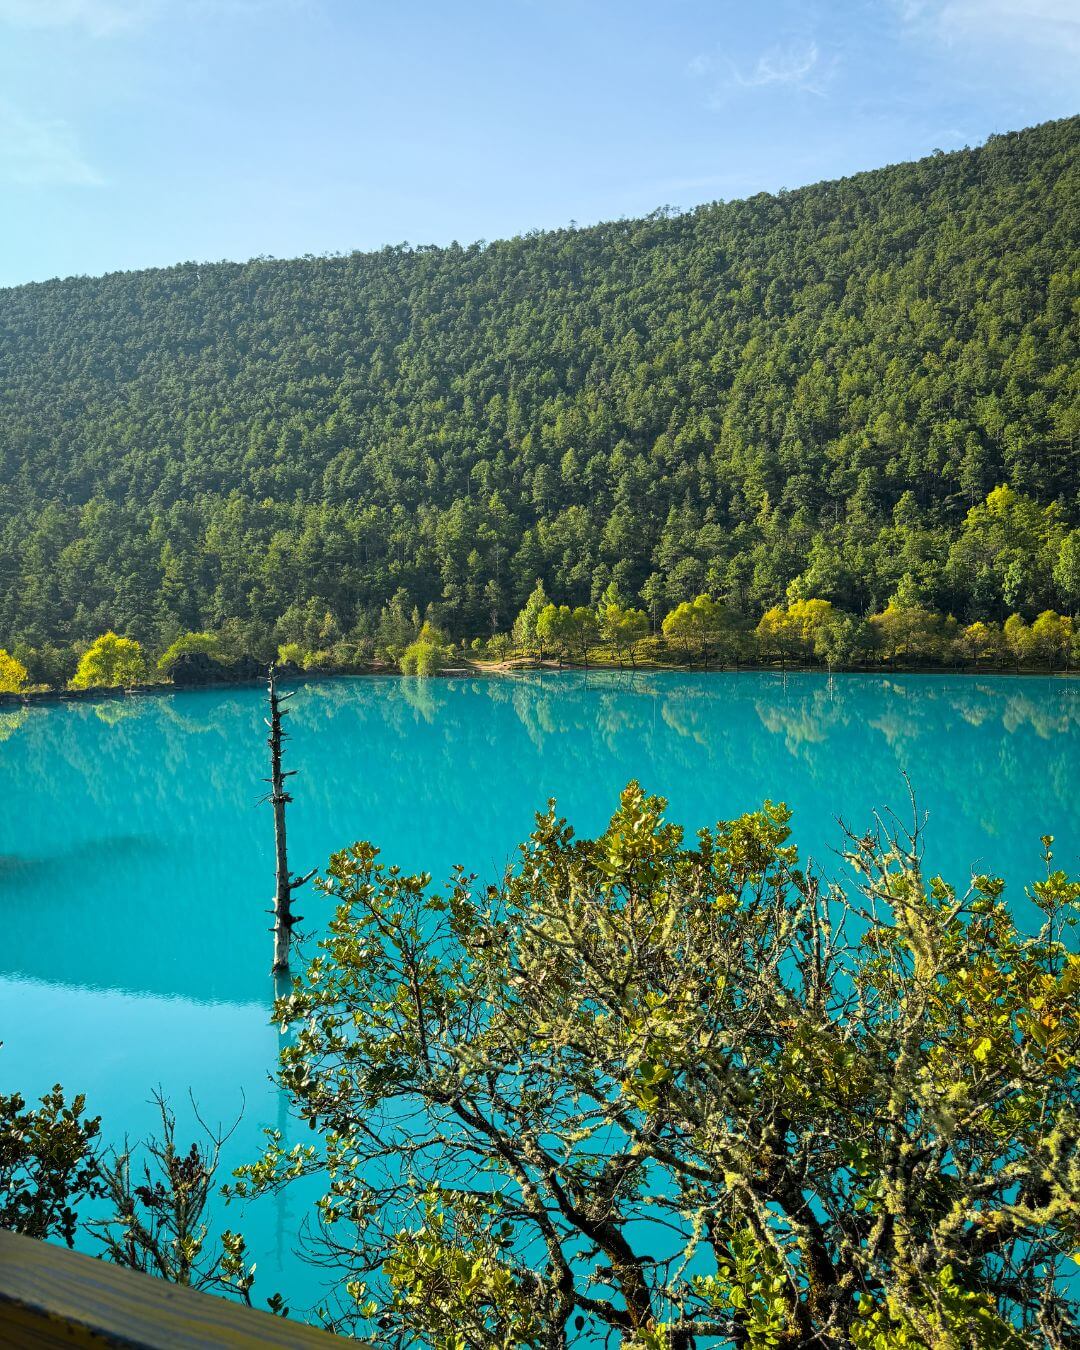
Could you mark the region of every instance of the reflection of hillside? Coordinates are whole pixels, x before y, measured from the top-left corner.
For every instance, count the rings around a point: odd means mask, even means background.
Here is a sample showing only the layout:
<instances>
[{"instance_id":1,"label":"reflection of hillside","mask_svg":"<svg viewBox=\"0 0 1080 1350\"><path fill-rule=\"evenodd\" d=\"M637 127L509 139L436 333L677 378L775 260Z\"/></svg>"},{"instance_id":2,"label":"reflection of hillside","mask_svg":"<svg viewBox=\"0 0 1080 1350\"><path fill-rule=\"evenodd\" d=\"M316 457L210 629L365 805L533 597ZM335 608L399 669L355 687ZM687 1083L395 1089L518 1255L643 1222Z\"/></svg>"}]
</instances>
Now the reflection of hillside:
<instances>
[{"instance_id":1,"label":"reflection of hillside","mask_svg":"<svg viewBox=\"0 0 1080 1350\"><path fill-rule=\"evenodd\" d=\"M838 842L836 816L860 826L876 808L906 800L900 771L906 769L929 816L931 864L962 880L976 858L1020 885L1038 872L1038 835L1054 832L1062 866L1075 865L1080 829L1072 783L1080 740L1080 685L1056 680L845 677L592 672L419 682L388 677L300 684L290 707L289 765L300 769L290 821L290 850L297 868L321 865L332 850L362 836L375 840L388 860L442 877L456 861L488 877L503 866L550 795L581 832L601 828L629 777L671 798L671 815L691 828L756 807L766 795L792 804L796 837L820 856ZM255 803L265 791L262 690L234 689L0 713L0 767L10 808L0 816L0 910L6 927L2 968L43 979L205 998L258 999L266 993L267 908L272 882L270 815ZM326 915L326 901L305 894L306 926L316 929ZM120 705L121 720L104 722L97 709Z\"/></svg>"}]
</instances>

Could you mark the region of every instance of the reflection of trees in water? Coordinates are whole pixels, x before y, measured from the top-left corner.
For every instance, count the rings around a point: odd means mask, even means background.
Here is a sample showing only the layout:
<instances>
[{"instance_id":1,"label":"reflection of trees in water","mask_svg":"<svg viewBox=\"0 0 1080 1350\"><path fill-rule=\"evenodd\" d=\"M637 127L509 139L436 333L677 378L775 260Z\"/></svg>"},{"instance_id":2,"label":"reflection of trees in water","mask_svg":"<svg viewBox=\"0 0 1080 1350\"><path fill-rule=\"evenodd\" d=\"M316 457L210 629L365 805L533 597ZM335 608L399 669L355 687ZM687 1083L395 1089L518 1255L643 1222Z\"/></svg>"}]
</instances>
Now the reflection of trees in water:
<instances>
[{"instance_id":1,"label":"reflection of trees in water","mask_svg":"<svg viewBox=\"0 0 1080 1350\"><path fill-rule=\"evenodd\" d=\"M26 725L30 716L30 711L26 707L0 708L0 743L12 738L20 728Z\"/></svg>"},{"instance_id":2,"label":"reflection of trees in water","mask_svg":"<svg viewBox=\"0 0 1080 1350\"><path fill-rule=\"evenodd\" d=\"M187 802L201 815L214 796L229 801L237 790L231 752L238 740L246 741L247 726L257 726L254 703L244 704L235 698L219 701L194 720L177 711L178 695L152 698L64 704L47 710L45 722L35 730L41 732L40 750L45 758L40 771L54 778L58 760L80 784L70 795L85 795L104 809L139 810L168 803L181 823L187 814ZM193 748L195 736L216 736L219 744L209 753ZM195 758L198 770L189 775L178 771ZM246 747L257 757L258 736ZM119 785L123 784L124 801L116 800Z\"/></svg>"},{"instance_id":3,"label":"reflection of trees in water","mask_svg":"<svg viewBox=\"0 0 1080 1350\"><path fill-rule=\"evenodd\" d=\"M924 733L924 727L920 725L917 710L910 709L905 706L887 707L880 715L866 719L865 726L880 733L887 745L895 751L900 751L919 739Z\"/></svg>"},{"instance_id":4,"label":"reflection of trees in water","mask_svg":"<svg viewBox=\"0 0 1080 1350\"><path fill-rule=\"evenodd\" d=\"M845 730L858 723L878 729L892 747L910 744L958 728L960 722L973 729L998 726L1010 734L1028 726L1042 739L1050 739L1080 727L1080 685L1054 680L1036 696L1021 687L1006 691L974 680L958 678L947 682L949 687L904 685L892 680L882 680L870 691L873 715L845 700L842 684L834 680L829 687L800 690L789 680L780 697L759 697L754 701L758 715L766 729L790 738L794 744L825 741L829 730Z\"/></svg>"},{"instance_id":5,"label":"reflection of trees in water","mask_svg":"<svg viewBox=\"0 0 1080 1350\"><path fill-rule=\"evenodd\" d=\"M661 716L664 724L680 737L687 738L706 749L711 743L711 728L707 715L707 708L699 702L678 697L668 696L661 701Z\"/></svg>"},{"instance_id":6,"label":"reflection of trees in water","mask_svg":"<svg viewBox=\"0 0 1080 1350\"><path fill-rule=\"evenodd\" d=\"M1029 815L1042 820L1046 829L1071 808L1070 766L1076 755L1075 735L1080 726L1080 686L1066 681L1043 681L1037 691L1029 682L958 679L924 680L870 680L828 702L820 688L788 684L781 697L756 701L760 724L774 736L783 738L788 753L798 758L813 782L827 785L840 767L847 778L854 776L888 794L898 768L905 769L920 796L933 795L939 807L978 821L988 836L1001 836L1013 793L1022 793ZM745 747L750 763L761 763L760 745L751 739Z\"/></svg>"},{"instance_id":7,"label":"reflection of trees in water","mask_svg":"<svg viewBox=\"0 0 1080 1350\"><path fill-rule=\"evenodd\" d=\"M194 716L190 705L180 705L174 698L163 698L161 702L164 721L174 726L184 735L221 734L220 706L209 710L205 716Z\"/></svg>"},{"instance_id":8,"label":"reflection of trees in water","mask_svg":"<svg viewBox=\"0 0 1080 1350\"><path fill-rule=\"evenodd\" d=\"M842 739L845 760L891 749L897 758L938 775L947 766L937 751L975 737L985 747L985 734L996 726L1010 736L1029 731L1050 746L1080 728L1080 685L1049 681L1036 692L1026 681L841 679L719 675L681 681L631 672L596 675L523 675L508 679L451 680L367 679L305 683L294 703L293 731L304 740L307 800L321 800L318 737L332 726L337 742L357 740L357 756L372 752L392 768L409 764L415 779L417 745L411 740L424 727L424 751L473 756L454 777L475 794L490 754L522 754L504 717L509 708L536 754L559 738L559 762L584 765L597 755L610 757L632 743L677 766L724 760L726 752L753 757L759 744L771 761L773 737L813 772L830 771L828 748ZM55 777L58 760L82 781L83 790L96 802L118 808L167 801L182 821L188 799L203 809L208 790L231 801L249 796L261 773L260 689L209 695L203 693L0 711L0 739L19 737L22 768ZM998 771L1010 778L1024 773L1025 761L1008 755ZM125 802L114 801L119 770L137 760L138 773L123 773ZM217 740L211 752L194 751L193 738ZM1057 775L1065 746L1051 755L1051 771ZM197 772L177 773L194 755ZM378 735L378 744L364 748L363 735Z\"/></svg>"},{"instance_id":9,"label":"reflection of trees in water","mask_svg":"<svg viewBox=\"0 0 1080 1350\"><path fill-rule=\"evenodd\" d=\"M544 739L544 719L540 714L538 706L543 700L542 688L515 680L512 698L512 706L532 745L539 751L543 751Z\"/></svg>"},{"instance_id":10,"label":"reflection of trees in water","mask_svg":"<svg viewBox=\"0 0 1080 1350\"><path fill-rule=\"evenodd\" d=\"M756 705L757 714L763 726L772 733L783 735L790 755L807 757L811 752L810 748L825 742L829 732L841 720L841 712L827 691L816 691L811 699L795 708L758 701Z\"/></svg>"},{"instance_id":11,"label":"reflection of trees in water","mask_svg":"<svg viewBox=\"0 0 1080 1350\"><path fill-rule=\"evenodd\" d=\"M401 692L404 702L417 714L430 724L434 721L437 709L437 703L431 689L431 681L417 676L409 676L402 679Z\"/></svg>"},{"instance_id":12,"label":"reflection of trees in water","mask_svg":"<svg viewBox=\"0 0 1080 1350\"><path fill-rule=\"evenodd\" d=\"M505 861L551 792L581 829L587 814L610 811L615 793L631 775L683 803L689 828L757 804L763 795L800 802L795 834L813 844L836 814L902 796L899 768L907 770L921 798L933 801L935 835L952 820L976 823L1007 852L1032 820L1053 831L1070 818L1080 717L1080 684L1048 680L780 676L766 673L701 675L626 673L533 674L508 678L429 680L378 678L302 683L293 704L297 839L305 867L323 863L329 850L366 836L396 855L388 860L442 872L455 860L483 873ZM40 819L55 816L71 847L98 848L90 885L109 881L109 921L126 940L101 959L116 966L103 982L132 980L132 963L143 963L143 986L173 993L189 904L210 904L214 939L263 978L270 834L255 801L265 789L263 690L256 688L109 701L125 710L120 720L103 721L94 703L0 710L0 761L13 795ZM61 901L35 889L16 917L18 957L47 979L52 957L40 942L43 922ZM98 846L118 835L161 837L171 849L153 894L127 885L128 868L141 877L138 852L110 858ZM77 948L79 925L93 923L92 904L70 886L63 914ZM0 824L0 852L23 852L12 823ZM203 977L196 960L185 977L196 997ZM322 920L317 902L306 912Z\"/></svg>"},{"instance_id":13,"label":"reflection of trees in water","mask_svg":"<svg viewBox=\"0 0 1080 1350\"><path fill-rule=\"evenodd\" d=\"M420 721L433 725L452 697L479 682L462 682L406 676L389 676L318 682L299 686L291 710L295 725L314 732L342 719L364 723L373 719L403 734Z\"/></svg>"},{"instance_id":14,"label":"reflection of trees in water","mask_svg":"<svg viewBox=\"0 0 1080 1350\"><path fill-rule=\"evenodd\" d=\"M597 705L597 726L605 746L611 753L616 753L621 743L641 729L645 729L649 715L648 708L635 707L626 701L618 698L608 691L603 691ZM638 695L642 698L652 696Z\"/></svg>"},{"instance_id":15,"label":"reflection of trees in water","mask_svg":"<svg viewBox=\"0 0 1080 1350\"><path fill-rule=\"evenodd\" d=\"M1012 733L1024 726L1030 726L1041 739L1049 740L1070 730L1080 727L1080 694L1070 699L1064 698L1057 703L1048 706L1023 694L1017 694L1009 700L1002 716L1002 724L1008 732Z\"/></svg>"},{"instance_id":16,"label":"reflection of trees in water","mask_svg":"<svg viewBox=\"0 0 1080 1350\"><path fill-rule=\"evenodd\" d=\"M568 692L546 689L538 694L525 690L514 702L515 710L534 744L542 748L546 738L571 735L579 742L584 740L592 750L598 742L613 751L625 731L642 729L642 709L623 700L610 690L583 685Z\"/></svg>"},{"instance_id":17,"label":"reflection of trees in water","mask_svg":"<svg viewBox=\"0 0 1080 1350\"><path fill-rule=\"evenodd\" d=\"M315 731L346 713L363 722L374 716L386 727L404 735L417 722L416 713L433 726L448 712L454 713L447 727L446 741L457 740L453 722L462 698L479 700L493 711L509 705L534 749L541 752L552 737L572 735L586 739L585 754L599 743L612 749L626 733L643 734L645 722L657 712L679 733L695 734L707 745L707 732L691 733L674 709L687 707L695 700L703 718L708 718L710 705L708 685L693 691L668 691L647 672L532 672L499 678L418 680L407 677L368 678L303 686L303 697L294 704L296 724ZM494 717L484 717L488 746L501 751L505 725ZM648 700L653 710L643 716L642 700Z\"/></svg>"},{"instance_id":18,"label":"reflection of trees in water","mask_svg":"<svg viewBox=\"0 0 1080 1350\"><path fill-rule=\"evenodd\" d=\"M985 756L988 735L1032 732L1053 748L1047 780L1055 785L1048 795L1058 801L1070 750L1052 743L1080 727L1080 686L1059 681L1044 683L1038 693L1005 678L996 682L969 679L909 680L850 677L776 677L752 675L709 679L656 691L663 727L718 762L744 762L783 775L785 767L775 761L775 741L782 740L788 759L798 761L816 783L833 779L839 766L888 776L881 789L891 792L898 763L914 775L954 777L954 787L968 793L972 785L963 782L971 761L968 755L953 752L967 743ZM1007 757L999 771L1006 781L1026 782L1030 765L1023 755ZM692 762L696 755L679 755L671 738L665 737L664 762ZM1000 780L981 785L992 797L1000 787ZM768 736L756 736L747 729L746 717ZM647 739L650 733L639 718L638 733ZM782 779L772 789L779 795L785 791Z\"/></svg>"},{"instance_id":19,"label":"reflection of trees in water","mask_svg":"<svg viewBox=\"0 0 1080 1350\"><path fill-rule=\"evenodd\" d=\"M125 721L140 717L143 711L136 697L116 698L92 702L87 705L94 715L107 726L114 727Z\"/></svg>"}]
</instances>

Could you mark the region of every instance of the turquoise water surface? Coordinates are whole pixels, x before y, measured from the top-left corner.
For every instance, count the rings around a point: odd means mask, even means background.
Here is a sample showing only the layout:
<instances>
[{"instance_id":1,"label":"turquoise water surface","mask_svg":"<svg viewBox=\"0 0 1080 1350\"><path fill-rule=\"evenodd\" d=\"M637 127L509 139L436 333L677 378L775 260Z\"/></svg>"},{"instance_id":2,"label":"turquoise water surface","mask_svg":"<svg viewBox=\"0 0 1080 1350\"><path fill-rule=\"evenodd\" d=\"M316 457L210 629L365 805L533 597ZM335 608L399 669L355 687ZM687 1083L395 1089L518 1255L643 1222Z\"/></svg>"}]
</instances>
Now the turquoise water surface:
<instances>
[{"instance_id":1,"label":"turquoise water surface","mask_svg":"<svg viewBox=\"0 0 1080 1350\"><path fill-rule=\"evenodd\" d=\"M861 831L890 806L910 819L905 770L928 817L927 865L961 885L974 869L1003 875L1020 921L1035 923L1022 886L1040 875L1040 834L1053 833L1059 865L1080 871L1080 809L1073 785L1080 758L1080 683L1048 678L741 674L604 674L426 681L375 677L301 684L291 706L288 765L300 769L289 819L291 865L303 872L357 837L376 841L387 860L443 878L457 861L486 877L500 871L550 795L581 833L601 829L630 777L670 798L670 815L692 829L755 807L767 796L792 806L795 839L825 867L838 868L839 817ZM227 1148L229 1164L255 1154L264 1125L289 1125L270 1081L279 1035L268 1019L272 996L268 906L273 884L272 822L265 792L264 693L244 688L0 711L0 761L5 805L0 820L0 1090L36 1094L57 1081L86 1094L109 1139L136 1138L153 1125L149 1094L160 1084L189 1126L191 1094L207 1120L231 1122L246 1102L243 1119ZM303 1214L301 1196L227 1212L227 1225L243 1230L260 1265L256 1294L283 1288L301 1303L317 1298L322 1275L300 1268L290 1253ZM304 891L299 909L316 930L328 902Z\"/></svg>"}]
</instances>

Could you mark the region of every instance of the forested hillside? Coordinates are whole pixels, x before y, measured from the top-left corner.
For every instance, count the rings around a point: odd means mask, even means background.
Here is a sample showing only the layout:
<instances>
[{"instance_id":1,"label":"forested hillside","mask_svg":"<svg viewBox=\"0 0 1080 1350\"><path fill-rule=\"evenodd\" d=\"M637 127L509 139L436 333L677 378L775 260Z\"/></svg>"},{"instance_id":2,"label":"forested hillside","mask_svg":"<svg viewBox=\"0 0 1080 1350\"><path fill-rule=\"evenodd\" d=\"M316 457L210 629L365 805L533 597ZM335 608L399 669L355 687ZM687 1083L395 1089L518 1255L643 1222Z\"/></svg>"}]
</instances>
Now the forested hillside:
<instances>
[{"instance_id":1,"label":"forested hillside","mask_svg":"<svg viewBox=\"0 0 1080 1350\"><path fill-rule=\"evenodd\" d=\"M49 282L0 291L0 642L86 639L109 627L161 646L179 632L237 621L286 641L371 631L391 595L460 635L505 630L539 578L557 601L593 604L610 584L654 616L703 591L752 618L791 595L826 599L857 613L883 607L893 595L970 619L1077 607L1061 545L1078 523L1080 412L1076 347L1079 118L992 139L987 145L773 196L467 247L393 247L374 254L203 265Z\"/></svg>"}]
</instances>

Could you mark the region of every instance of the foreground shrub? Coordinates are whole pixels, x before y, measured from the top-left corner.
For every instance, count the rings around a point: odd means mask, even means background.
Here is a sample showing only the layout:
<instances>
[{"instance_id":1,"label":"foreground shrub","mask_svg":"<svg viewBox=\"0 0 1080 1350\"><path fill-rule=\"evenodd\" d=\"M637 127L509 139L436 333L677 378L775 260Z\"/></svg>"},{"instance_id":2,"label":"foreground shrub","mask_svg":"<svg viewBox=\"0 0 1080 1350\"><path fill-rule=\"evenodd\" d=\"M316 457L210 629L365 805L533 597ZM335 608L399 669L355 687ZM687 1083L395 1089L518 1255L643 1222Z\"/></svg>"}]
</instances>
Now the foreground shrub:
<instances>
[{"instance_id":1,"label":"foreground shrub","mask_svg":"<svg viewBox=\"0 0 1080 1350\"><path fill-rule=\"evenodd\" d=\"M1030 894L1044 917L1036 937L1019 932L995 879L978 875L964 893L923 875L919 831L848 838L846 889L804 872L789 838L787 810L773 805L686 840L663 816L665 803L631 784L603 835L580 841L552 809L540 818L515 870L498 886L477 890L460 871L444 895L431 891L428 876L404 876L363 842L333 857L325 890L338 906L328 940L276 1014L293 1038L282 1052L280 1080L315 1135L307 1147L273 1138L263 1159L243 1170L239 1193L254 1194L327 1169L330 1184L320 1206L322 1257L343 1273L335 1325L393 1343L445 1347L619 1342L658 1347L1020 1347L1076 1345L1075 1307L1065 1297L1080 1239L1079 958L1068 943L1080 903L1080 887L1051 866Z\"/></svg>"},{"instance_id":2,"label":"foreground shrub","mask_svg":"<svg viewBox=\"0 0 1080 1350\"><path fill-rule=\"evenodd\" d=\"M102 1193L94 1148L100 1132L100 1119L85 1116L85 1100L80 1094L69 1102L58 1085L44 1096L36 1107L28 1107L21 1094L0 1095L0 1227L39 1239L55 1239L73 1247L78 1222L77 1205L86 1200L92 1200Z\"/></svg>"}]
</instances>

